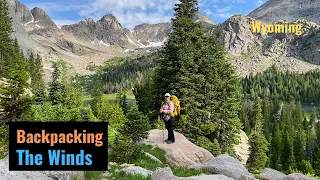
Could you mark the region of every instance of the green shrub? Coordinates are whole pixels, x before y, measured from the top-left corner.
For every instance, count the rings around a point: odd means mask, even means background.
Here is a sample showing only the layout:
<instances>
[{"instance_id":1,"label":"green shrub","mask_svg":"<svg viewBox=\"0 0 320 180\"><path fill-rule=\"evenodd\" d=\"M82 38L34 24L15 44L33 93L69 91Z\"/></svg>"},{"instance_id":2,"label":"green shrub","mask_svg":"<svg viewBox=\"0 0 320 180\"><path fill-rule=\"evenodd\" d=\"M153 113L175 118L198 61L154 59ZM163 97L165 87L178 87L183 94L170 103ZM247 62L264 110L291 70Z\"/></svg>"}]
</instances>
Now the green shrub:
<instances>
[{"instance_id":1,"label":"green shrub","mask_svg":"<svg viewBox=\"0 0 320 180\"><path fill-rule=\"evenodd\" d=\"M123 122L125 120L125 116L123 111L119 105L117 104L110 104L108 98L106 97L101 97L101 98L97 100L96 104L93 106L97 107L94 109L94 112L97 118L102 121L107 122L108 122L110 126L111 126L117 130Z\"/></svg>"},{"instance_id":2,"label":"green shrub","mask_svg":"<svg viewBox=\"0 0 320 180\"><path fill-rule=\"evenodd\" d=\"M115 143L110 144L110 161L116 162L119 163L130 163L137 159L141 154L142 153L139 145L133 144L130 140L125 138L121 136L117 136L114 142Z\"/></svg>"},{"instance_id":3,"label":"green shrub","mask_svg":"<svg viewBox=\"0 0 320 180\"><path fill-rule=\"evenodd\" d=\"M201 147L207 150L213 154L215 156L217 156L221 154L221 150L218 142L215 138L214 142L212 142L207 138L203 136L201 136L197 138L196 144Z\"/></svg>"},{"instance_id":4,"label":"green shrub","mask_svg":"<svg viewBox=\"0 0 320 180\"><path fill-rule=\"evenodd\" d=\"M299 166L300 172L301 170L303 174L313 174L315 173L312 167L312 166L309 161L303 160L302 160Z\"/></svg>"},{"instance_id":5,"label":"green shrub","mask_svg":"<svg viewBox=\"0 0 320 180\"><path fill-rule=\"evenodd\" d=\"M41 105L32 105L29 112L24 115L24 118L27 119L34 121L48 122L53 121L80 121L78 122L85 121L97 121L97 118L94 116L92 111L90 107L85 107L81 106L76 108L69 109L61 104L55 105L50 105L52 104L47 102Z\"/></svg>"},{"instance_id":6,"label":"green shrub","mask_svg":"<svg viewBox=\"0 0 320 180\"><path fill-rule=\"evenodd\" d=\"M85 107L81 106L81 107L71 109L70 111L71 115L71 121L84 122L88 122L97 121L97 118L94 116L92 111L90 107Z\"/></svg>"}]
</instances>

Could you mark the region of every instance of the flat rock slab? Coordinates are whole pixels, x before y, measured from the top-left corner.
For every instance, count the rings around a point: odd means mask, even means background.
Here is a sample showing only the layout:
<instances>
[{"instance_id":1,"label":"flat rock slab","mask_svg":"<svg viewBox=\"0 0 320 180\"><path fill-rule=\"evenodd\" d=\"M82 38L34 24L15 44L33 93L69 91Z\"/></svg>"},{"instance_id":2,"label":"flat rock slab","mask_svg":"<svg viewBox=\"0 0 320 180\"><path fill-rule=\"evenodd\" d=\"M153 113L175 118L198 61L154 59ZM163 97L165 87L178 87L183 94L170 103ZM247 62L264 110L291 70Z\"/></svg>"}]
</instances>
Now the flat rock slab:
<instances>
[{"instance_id":1,"label":"flat rock slab","mask_svg":"<svg viewBox=\"0 0 320 180\"><path fill-rule=\"evenodd\" d=\"M208 161L214 157L211 153L203 148L197 146L191 142L183 135L177 132L174 132L175 138L175 143L171 144L166 144L163 140L167 138L167 130L151 130L147 139L143 140L142 143L145 144L149 145L156 146L162 149L166 152L165 156L167 161L171 166L180 167L185 167L191 165L197 164Z\"/></svg>"},{"instance_id":2,"label":"flat rock slab","mask_svg":"<svg viewBox=\"0 0 320 180\"><path fill-rule=\"evenodd\" d=\"M0 161L0 180L54 180L73 180L77 178L79 178L76 180L85 180L84 173L81 171L9 171L9 166L8 155L7 157L1 160Z\"/></svg>"},{"instance_id":3,"label":"flat rock slab","mask_svg":"<svg viewBox=\"0 0 320 180\"><path fill-rule=\"evenodd\" d=\"M226 176L232 178L239 180L253 180L255 179L252 175L243 165L238 159L232 157L225 154L223 154L216 157L211 160L201 164L189 166L190 169L194 169L198 170L203 169L211 173L217 174L221 174Z\"/></svg>"}]
</instances>

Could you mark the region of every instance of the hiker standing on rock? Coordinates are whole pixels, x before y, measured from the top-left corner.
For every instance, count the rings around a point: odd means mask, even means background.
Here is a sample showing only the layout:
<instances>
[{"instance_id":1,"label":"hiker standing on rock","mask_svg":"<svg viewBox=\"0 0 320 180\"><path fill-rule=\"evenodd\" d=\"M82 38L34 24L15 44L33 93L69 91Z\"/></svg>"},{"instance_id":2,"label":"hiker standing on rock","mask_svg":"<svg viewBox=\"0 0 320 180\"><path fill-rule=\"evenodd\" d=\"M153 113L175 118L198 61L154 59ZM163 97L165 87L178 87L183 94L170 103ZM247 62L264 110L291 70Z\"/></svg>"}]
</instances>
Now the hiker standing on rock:
<instances>
[{"instance_id":1,"label":"hiker standing on rock","mask_svg":"<svg viewBox=\"0 0 320 180\"><path fill-rule=\"evenodd\" d=\"M160 112L162 115L162 119L164 120L166 128L168 131L168 139L165 141L169 144L175 143L173 142L175 141L173 127L174 120L174 116L171 116L174 110L174 104L170 99L171 95L168 93L166 93L165 96L165 101L161 109L160 108Z\"/></svg>"}]
</instances>

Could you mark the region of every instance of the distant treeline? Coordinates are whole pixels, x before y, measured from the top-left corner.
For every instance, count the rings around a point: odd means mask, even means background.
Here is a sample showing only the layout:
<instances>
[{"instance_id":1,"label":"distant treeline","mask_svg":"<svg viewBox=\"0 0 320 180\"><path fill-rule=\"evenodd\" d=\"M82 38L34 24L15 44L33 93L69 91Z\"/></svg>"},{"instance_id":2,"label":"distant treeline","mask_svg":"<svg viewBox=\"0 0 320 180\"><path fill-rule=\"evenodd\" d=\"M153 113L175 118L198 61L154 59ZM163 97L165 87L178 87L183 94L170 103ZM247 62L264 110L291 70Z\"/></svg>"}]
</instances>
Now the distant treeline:
<instances>
[{"instance_id":1,"label":"distant treeline","mask_svg":"<svg viewBox=\"0 0 320 180\"><path fill-rule=\"evenodd\" d=\"M320 69L310 71L306 73L302 74L291 72L282 72L274 66L273 66L266 71L262 73L257 73L254 77L252 74L248 76L241 81L241 86L243 89L244 99L247 99L251 97L253 92L262 97L266 96L271 97L271 99L277 99L288 102L293 100L298 101L302 103L307 104L313 103L320 104Z\"/></svg>"},{"instance_id":2,"label":"distant treeline","mask_svg":"<svg viewBox=\"0 0 320 180\"><path fill-rule=\"evenodd\" d=\"M103 90L103 94L110 94L125 90L130 90L134 87L136 83L141 81L144 76L146 76L152 72L155 65L154 60L154 54L150 54L152 55L137 57L139 58L114 58L107 61L104 65L96 67L95 68L96 73L93 75L80 77L81 84L84 91L88 94L95 87L94 84L97 83L101 83Z\"/></svg>"},{"instance_id":3,"label":"distant treeline","mask_svg":"<svg viewBox=\"0 0 320 180\"><path fill-rule=\"evenodd\" d=\"M311 103L320 104L320 70L313 70L306 73L284 72L279 70L276 66L273 66L264 72L260 72L255 75L251 74L240 81L241 93L243 95L242 99L249 99L253 93L257 94L260 98L267 96L272 99L276 99L288 102L293 101L291 100L299 101L303 104L309 104ZM103 65L97 68L97 73L93 75L81 77L81 84L83 85L85 92L89 93L94 86L92 85L98 80L102 82L104 94L108 94L115 93L124 90L130 90L134 87L136 83L141 82L142 77L146 77L153 72L155 65L156 54L152 54L148 56L143 56L135 59L129 58L116 58L112 59Z\"/></svg>"}]
</instances>

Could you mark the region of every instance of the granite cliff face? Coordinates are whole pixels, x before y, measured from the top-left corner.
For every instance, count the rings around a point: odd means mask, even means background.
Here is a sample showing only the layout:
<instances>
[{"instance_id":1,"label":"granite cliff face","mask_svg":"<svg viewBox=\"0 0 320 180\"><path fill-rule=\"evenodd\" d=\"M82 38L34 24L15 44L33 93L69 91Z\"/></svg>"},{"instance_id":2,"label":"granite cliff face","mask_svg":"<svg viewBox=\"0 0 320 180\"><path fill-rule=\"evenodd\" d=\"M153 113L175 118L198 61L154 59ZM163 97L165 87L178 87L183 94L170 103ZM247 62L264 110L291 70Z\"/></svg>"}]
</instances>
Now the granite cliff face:
<instances>
[{"instance_id":1,"label":"granite cliff face","mask_svg":"<svg viewBox=\"0 0 320 180\"><path fill-rule=\"evenodd\" d=\"M33 18L34 22L32 23L37 23L35 24L39 27L42 27L56 29L57 27L56 25L46 13L45 11L39 8L36 7L32 9L31 12L34 19Z\"/></svg>"},{"instance_id":2,"label":"granite cliff face","mask_svg":"<svg viewBox=\"0 0 320 180\"><path fill-rule=\"evenodd\" d=\"M318 0L268 0L267 2L258 8L251 12L248 16L249 16L255 19L260 20L267 23L276 23L282 20L286 20L290 22L292 22L296 20L297 19L301 18L320 24L320 1Z\"/></svg>"}]
</instances>

